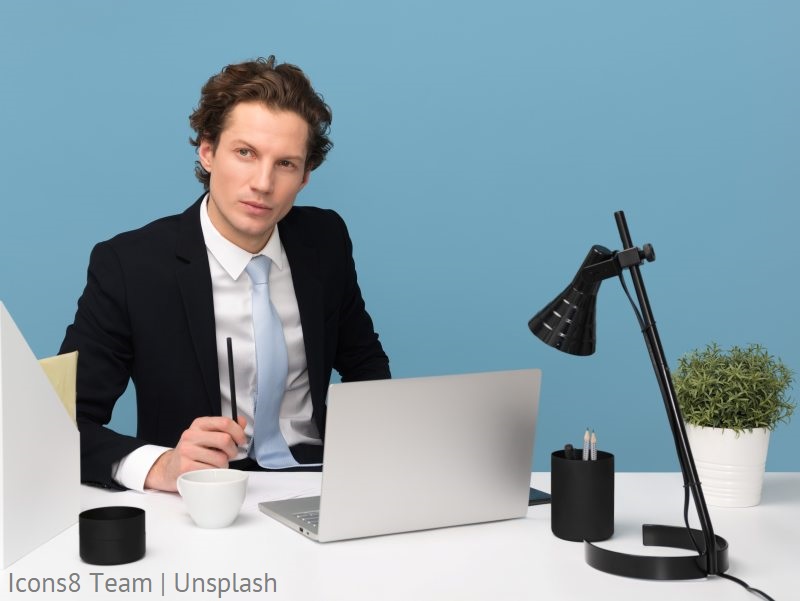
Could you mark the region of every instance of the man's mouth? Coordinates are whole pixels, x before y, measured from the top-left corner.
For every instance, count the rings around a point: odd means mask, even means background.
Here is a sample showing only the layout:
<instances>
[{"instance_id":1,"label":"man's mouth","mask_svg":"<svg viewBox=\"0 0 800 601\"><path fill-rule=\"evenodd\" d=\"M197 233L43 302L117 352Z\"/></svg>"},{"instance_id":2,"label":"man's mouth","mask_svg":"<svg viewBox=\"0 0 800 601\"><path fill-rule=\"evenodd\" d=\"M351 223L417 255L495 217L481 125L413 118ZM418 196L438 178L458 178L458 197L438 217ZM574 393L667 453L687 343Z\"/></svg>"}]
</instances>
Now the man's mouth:
<instances>
[{"instance_id":1,"label":"man's mouth","mask_svg":"<svg viewBox=\"0 0 800 601\"><path fill-rule=\"evenodd\" d=\"M242 204L250 210L260 213L266 212L270 210L270 207L258 203L247 201L242 201Z\"/></svg>"}]
</instances>

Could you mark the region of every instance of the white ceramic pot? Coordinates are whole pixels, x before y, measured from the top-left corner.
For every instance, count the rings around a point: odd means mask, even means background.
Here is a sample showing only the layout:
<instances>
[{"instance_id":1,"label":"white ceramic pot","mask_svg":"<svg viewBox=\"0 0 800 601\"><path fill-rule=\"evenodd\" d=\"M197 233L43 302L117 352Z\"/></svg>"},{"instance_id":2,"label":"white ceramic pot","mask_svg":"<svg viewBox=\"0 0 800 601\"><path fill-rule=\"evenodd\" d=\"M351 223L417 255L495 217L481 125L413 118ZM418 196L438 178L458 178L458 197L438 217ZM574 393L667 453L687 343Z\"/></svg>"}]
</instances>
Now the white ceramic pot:
<instances>
[{"instance_id":1,"label":"white ceramic pot","mask_svg":"<svg viewBox=\"0 0 800 601\"><path fill-rule=\"evenodd\" d=\"M688 438L706 501L708 505L727 507L749 507L760 503L770 432L767 428L760 428L739 432L729 429L700 427L686 424Z\"/></svg>"}]
</instances>

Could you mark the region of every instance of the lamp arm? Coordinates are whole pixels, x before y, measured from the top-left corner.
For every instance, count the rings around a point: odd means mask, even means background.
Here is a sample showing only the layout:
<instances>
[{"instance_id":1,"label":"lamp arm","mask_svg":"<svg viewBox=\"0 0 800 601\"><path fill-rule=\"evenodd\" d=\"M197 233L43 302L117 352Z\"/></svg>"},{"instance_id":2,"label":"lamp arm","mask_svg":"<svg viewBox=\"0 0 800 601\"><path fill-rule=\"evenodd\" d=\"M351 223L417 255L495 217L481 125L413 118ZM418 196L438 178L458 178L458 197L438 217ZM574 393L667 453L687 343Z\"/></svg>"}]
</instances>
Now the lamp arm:
<instances>
[{"instance_id":1,"label":"lamp arm","mask_svg":"<svg viewBox=\"0 0 800 601\"><path fill-rule=\"evenodd\" d=\"M693 496L705 544L706 570L708 574L720 574L717 558L715 539L713 528L686 433L685 427L672 380L639 267L639 263L634 262L627 266L629 270L642 315L642 330L662 396L673 436L685 486L689 487ZM634 249L623 211L617 211L615 217L624 249Z\"/></svg>"}]
</instances>

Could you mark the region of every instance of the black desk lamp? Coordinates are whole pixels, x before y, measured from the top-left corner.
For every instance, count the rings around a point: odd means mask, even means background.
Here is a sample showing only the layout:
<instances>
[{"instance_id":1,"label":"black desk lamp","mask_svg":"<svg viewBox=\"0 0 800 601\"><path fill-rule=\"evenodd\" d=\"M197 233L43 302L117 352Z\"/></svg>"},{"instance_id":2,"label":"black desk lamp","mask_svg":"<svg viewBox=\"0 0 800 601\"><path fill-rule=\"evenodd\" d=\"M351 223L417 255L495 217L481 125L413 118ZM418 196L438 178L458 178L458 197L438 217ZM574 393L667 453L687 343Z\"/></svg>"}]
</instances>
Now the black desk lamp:
<instances>
[{"instance_id":1,"label":"black desk lamp","mask_svg":"<svg viewBox=\"0 0 800 601\"><path fill-rule=\"evenodd\" d=\"M673 547L697 551L697 555L683 556L644 556L621 553L600 548L588 542L584 542L586 563L597 569L617 575L644 579L673 580L701 578L725 572L728 567L728 544L722 537L715 536L689 444L670 373L652 314L639 267L645 261L653 261L655 256L652 246L646 243L642 250L633 245L623 211L614 213L624 250L613 252L597 244L592 247L571 284L557 297L529 321L529 329L545 343L564 352L575 355L591 355L595 349L595 315L596 297L602 280L618 275L632 304L640 324L660 388L675 444L684 482L685 496L684 518L687 522L686 527L645 524L643 528L643 545ZM689 529L687 512L690 491L693 497L701 529ZM625 269L629 270L638 301L638 308L628 292L621 272Z\"/></svg>"}]
</instances>

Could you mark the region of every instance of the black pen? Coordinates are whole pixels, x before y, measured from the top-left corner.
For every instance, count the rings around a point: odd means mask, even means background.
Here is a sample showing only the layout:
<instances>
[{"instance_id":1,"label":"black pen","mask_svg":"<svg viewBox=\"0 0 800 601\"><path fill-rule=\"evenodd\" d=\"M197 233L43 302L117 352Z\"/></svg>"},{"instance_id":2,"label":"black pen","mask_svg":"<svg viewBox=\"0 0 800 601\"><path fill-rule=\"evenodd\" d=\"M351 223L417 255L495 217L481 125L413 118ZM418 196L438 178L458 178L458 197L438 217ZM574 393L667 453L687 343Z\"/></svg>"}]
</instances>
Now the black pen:
<instances>
[{"instance_id":1,"label":"black pen","mask_svg":"<svg viewBox=\"0 0 800 601\"><path fill-rule=\"evenodd\" d=\"M232 340L229 336L227 339L227 353L229 374L231 409L231 414L233 421L238 423L238 414L236 396L235 380L234 371L232 345Z\"/></svg>"}]
</instances>

